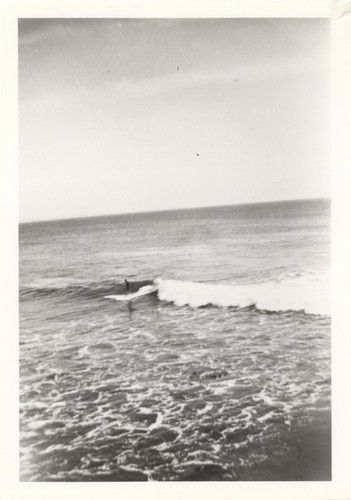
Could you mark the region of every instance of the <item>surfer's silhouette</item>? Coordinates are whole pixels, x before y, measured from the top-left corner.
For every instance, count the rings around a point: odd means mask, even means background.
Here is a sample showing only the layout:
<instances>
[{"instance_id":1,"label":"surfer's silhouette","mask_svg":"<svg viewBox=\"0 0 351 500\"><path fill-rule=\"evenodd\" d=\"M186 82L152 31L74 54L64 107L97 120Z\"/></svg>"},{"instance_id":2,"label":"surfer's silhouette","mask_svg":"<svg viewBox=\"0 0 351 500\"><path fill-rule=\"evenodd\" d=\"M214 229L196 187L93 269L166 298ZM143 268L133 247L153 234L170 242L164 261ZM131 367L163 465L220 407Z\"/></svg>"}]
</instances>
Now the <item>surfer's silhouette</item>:
<instances>
[{"instance_id":1,"label":"surfer's silhouette","mask_svg":"<svg viewBox=\"0 0 351 500\"><path fill-rule=\"evenodd\" d=\"M129 292L130 288L130 285L127 279L124 280L126 291L127 292Z\"/></svg>"}]
</instances>

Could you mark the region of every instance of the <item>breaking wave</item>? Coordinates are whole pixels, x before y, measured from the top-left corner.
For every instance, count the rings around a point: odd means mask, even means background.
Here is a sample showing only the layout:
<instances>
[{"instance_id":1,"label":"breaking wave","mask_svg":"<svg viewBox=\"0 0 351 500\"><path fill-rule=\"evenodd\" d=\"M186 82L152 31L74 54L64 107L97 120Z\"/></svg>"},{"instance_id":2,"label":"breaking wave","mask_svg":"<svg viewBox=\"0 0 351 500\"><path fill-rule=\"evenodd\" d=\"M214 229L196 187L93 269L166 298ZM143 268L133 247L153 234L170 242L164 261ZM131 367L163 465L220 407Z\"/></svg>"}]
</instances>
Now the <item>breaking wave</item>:
<instances>
[{"instance_id":1,"label":"breaking wave","mask_svg":"<svg viewBox=\"0 0 351 500\"><path fill-rule=\"evenodd\" d=\"M211 305L221 307L234 307L241 308L254 307L260 310L276 312L293 311L303 311L308 314L330 315L330 290L328 276L310 276L290 278L287 277L281 281L271 281L262 283L246 284L224 284L200 283L170 279L164 279L146 280L131 282L129 293L134 294L144 288L154 284L159 299L180 306L189 306L195 308ZM82 285L70 285L62 287L47 287L21 288L20 293L21 300L41 299L46 297L70 299L95 300L102 299L107 296L126 294L125 285L111 281L97 283L95 282Z\"/></svg>"},{"instance_id":2,"label":"breaking wave","mask_svg":"<svg viewBox=\"0 0 351 500\"><path fill-rule=\"evenodd\" d=\"M158 288L158 296L160 300L171 302L178 306L183 306L187 305L195 308L210 305L222 307L234 307L243 308L253 306L260 310L279 312L286 311L303 311L308 314L330 315L330 289L328 277L309 277L289 279L282 281L256 284L234 285L210 284L171 280L156 279L155 283Z\"/></svg>"}]
</instances>

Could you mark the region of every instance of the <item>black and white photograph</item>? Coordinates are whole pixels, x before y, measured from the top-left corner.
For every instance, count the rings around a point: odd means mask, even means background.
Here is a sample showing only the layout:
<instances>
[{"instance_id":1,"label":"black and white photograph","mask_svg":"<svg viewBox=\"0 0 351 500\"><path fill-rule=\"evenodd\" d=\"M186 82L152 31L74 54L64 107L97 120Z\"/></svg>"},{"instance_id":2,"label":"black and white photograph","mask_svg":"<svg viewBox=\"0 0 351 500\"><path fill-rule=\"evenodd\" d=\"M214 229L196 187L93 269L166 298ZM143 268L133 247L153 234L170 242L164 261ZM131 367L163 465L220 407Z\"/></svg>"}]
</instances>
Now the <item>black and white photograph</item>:
<instances>
[{"instance_id":1,"label":"black and white photograph","mask_svg":"<svg viewBox=\"0 0 351 500\"><path fill-rule=\"evenodd\" d=\"M0 157L0 402L0 500L48 499L205 500L350 500L351 455L351 334L351 212L350 139L351 129L350 0L221 0L211 3L204 0L107 0L84 2L80 0L3 0L0 4Z\"/></svg>"},{"instance_id":2,"label":"black and white photograph","mask_svg":"<svg viewBox=\"0 0 351 500\"><path fill-rule=\"evenodd\" d=\"M330 481L332 477L331 438L330 149L330 19L319 18L19 18L18 23L19 129L19 378L20 445L19 478L24 482L146 481Z\"/></svg>"}]
</instances>

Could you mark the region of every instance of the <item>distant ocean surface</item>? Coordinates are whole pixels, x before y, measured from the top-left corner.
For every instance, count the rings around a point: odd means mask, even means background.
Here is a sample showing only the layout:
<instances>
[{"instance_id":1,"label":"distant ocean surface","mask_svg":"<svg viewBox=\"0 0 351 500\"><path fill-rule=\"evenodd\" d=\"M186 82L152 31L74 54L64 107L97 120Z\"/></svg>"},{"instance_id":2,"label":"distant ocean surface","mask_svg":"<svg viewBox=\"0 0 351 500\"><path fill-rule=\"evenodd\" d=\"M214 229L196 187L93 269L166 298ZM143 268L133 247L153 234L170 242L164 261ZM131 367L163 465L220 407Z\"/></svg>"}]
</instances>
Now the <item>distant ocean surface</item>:
<instances>
[{"instance_id":1,"label":"distant ocean surface","mask_svg":"<svg viewBox=\"0 0 351 500\"><path fill-rule=\"evenodd\" d=\"M25 481L118 481L175 480L180 481L331 480L330 291L329 287L330 245L330 200L305 200L87 218L20 224L20 480ZM124 278L130 280L132 293L149 284L156 291L132 301L120 302L105 296L125 294Z\"/></svg>"}]
</instances>

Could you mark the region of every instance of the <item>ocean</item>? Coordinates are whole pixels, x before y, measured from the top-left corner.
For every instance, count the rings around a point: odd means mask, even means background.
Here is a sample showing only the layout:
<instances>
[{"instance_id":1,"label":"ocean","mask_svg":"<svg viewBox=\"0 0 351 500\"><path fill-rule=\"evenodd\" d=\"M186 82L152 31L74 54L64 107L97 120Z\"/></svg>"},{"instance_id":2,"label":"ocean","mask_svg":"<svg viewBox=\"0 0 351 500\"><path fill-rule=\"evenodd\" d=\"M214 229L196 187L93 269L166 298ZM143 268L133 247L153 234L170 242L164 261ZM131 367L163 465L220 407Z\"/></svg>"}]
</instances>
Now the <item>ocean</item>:
<instances>
[{"instance_id":1,"label":"ocean","mask_svg":"<svg viewBox=\"0 0 351 500\"><path fill-rule=\"evenodd\" d=\"M20 367L20 481L306 481L331 479L331 331L329 275L330 257L330 200L323 199L215 207L26 223L19 225ZM150 285L152 293L125 302L105 297L126 294L124 279L130 282L130 294Z\"/></svg>"}]
</instances>

